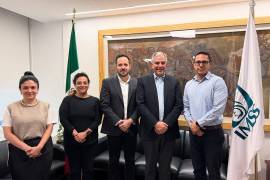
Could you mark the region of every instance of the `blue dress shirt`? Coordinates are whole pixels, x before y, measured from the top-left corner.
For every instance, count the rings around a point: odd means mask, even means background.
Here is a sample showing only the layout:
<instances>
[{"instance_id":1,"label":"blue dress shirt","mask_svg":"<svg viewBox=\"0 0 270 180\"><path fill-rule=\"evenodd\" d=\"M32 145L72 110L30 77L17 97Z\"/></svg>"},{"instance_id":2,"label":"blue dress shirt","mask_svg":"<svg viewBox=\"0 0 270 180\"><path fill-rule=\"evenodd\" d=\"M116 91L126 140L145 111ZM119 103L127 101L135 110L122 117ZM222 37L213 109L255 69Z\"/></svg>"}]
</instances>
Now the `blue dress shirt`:
<instances>
[{"instance_id":1,"label":"blue dress shirt","mask_svg":"<svg viewBox=\"0 0 270 180\"><path fill-rule=\"evenodd\" d=\"M159 120L163 120L164 116L164 81L165 75L161 77L155 75L157 74L154 73L155 84L156 86L158 98L159 108Z\"/></svg>"},{"instance_id":2,"label":"blue dress shirt","mask_svg":"<svg viewBox=\"0 0 270 180\"><path fill-rule=\"evenodd\" d=\"M209 72L202 80L195 77L186 83L185 87L183 100L184 106L184 115L186 119L189 123L192 121L196 121L200 126L200 127L217 125L222 123L223 118L223 114L226 105L228 94L227 86L222 78L213 74Z\"/></svg>"}]
</instances>

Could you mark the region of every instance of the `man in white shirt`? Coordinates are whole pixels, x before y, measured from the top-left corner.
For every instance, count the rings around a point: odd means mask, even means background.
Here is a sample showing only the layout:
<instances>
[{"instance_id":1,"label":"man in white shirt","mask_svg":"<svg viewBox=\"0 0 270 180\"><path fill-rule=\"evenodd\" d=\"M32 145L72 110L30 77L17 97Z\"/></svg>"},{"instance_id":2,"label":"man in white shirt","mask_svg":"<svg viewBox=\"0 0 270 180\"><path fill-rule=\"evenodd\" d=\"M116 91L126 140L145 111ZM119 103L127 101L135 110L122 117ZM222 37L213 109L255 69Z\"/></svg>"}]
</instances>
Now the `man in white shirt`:
<instances>
[{"instance_id":1,"label":"man in white shirt","mask_svg":"<svg viewBox=\"0 0 270 180\"><path fill-rule=\"evenodd\" d=\"M120 178L119 159L121 150L125 151L124 152L125 162L125 170L124 172L125 180L135 180L135 166L134 162L136 145L137 127L137 120L138 116L136 106L136 98L135 96L136 92L137 80L130 77L129 73L131 68L130 61L129 57L125 55L119 55L115 58L117 74L114 76L103 80L101 92L100 97L101 108L104 114L104 117L101 132L107 134L108 139L109 159L109 180L117 180Z\"/></svg>"}]
</instances>

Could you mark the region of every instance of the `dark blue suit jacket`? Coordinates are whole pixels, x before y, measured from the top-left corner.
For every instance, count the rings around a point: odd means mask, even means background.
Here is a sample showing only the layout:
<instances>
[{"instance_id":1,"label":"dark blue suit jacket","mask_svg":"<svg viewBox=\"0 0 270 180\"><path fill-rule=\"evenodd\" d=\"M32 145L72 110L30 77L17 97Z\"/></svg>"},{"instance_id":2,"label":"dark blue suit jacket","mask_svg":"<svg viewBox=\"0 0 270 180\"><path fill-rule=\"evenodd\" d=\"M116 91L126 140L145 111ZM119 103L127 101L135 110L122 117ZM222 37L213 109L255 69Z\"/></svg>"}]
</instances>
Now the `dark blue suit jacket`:
<instances>
[{"instance_id":1,"label":"dark blue suit jacket","mask_svg":"<svg viewBox=\"0 0 270 180\"><path fill-rule=\"evenodd\" d=\"M140 134L143 140L153 140L159 136L159 135L155 133L154 129L154 125L159 121L159 117L158 96L153 73L142 77L138 79L136 95L137 108L141 116L140 125ZM163 121L168 125L168 129L166 133L165 132L166 139L171 140L175 139L179 137L179 133L178 118L183 109L182 95L178 81L172 76L166 75L164 79L164 117Z\"/></svg>"}]
</instances>

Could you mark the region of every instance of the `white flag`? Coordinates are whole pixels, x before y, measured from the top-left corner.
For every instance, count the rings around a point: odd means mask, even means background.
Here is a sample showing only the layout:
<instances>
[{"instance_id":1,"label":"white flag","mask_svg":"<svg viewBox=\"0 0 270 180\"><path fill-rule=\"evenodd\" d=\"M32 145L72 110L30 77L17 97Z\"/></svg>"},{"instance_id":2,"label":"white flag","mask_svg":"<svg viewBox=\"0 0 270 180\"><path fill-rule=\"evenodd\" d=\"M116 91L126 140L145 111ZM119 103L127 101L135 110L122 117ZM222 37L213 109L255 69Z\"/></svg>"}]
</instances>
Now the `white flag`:
<instances>
[{"instance_id":1,"label":"white flag","mask_svg":"<svg viewBox=\"0 0 270 180\"><path fill-rule=\"evenodd\" d=\"M261 66L259 48L257 35L254 20L250 11L245 37L243 49L241 65L238 83L236 91L234 106L234 113L232 123L232 140L231 144L227 176L227 180L248 180L249 174L254 173L254 161L256 153L262 148L264 137L264 132L263 128L264 120L263 93L262 87Z\"/></svg>"}]
</instances>

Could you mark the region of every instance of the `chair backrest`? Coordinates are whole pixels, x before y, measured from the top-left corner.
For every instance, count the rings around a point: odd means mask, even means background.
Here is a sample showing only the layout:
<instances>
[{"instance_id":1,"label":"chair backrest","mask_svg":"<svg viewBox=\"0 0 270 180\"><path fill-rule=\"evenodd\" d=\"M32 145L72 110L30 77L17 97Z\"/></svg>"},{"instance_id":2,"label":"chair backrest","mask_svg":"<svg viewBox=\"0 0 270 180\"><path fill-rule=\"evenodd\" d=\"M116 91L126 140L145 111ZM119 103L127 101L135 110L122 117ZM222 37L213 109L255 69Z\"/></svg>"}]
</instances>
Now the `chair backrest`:
<instances>
[{"instance_id":1,"label":"chair backrest","mask_svg":"<svg viewBox=\"0 0 270 180\"><path fill-rule=\"evenodd\" d=\"M180 134L180 138L178 138L175 140L174 147L173 155L176 156L181 157L183 147L184 131L182 130L179 131ZM144 151L143 144L139 135L137 137L136 152L139 152L140 154L144 154Z\"/></svg>"},{"instance_id":2,"label":"chair backrest","mask_svg":"<svg viewBox=\"0 0 270 180\"><path fill-rule=\"evenodd\" d=\"M0 177L3 176L9 172L8 161L8 145L7 141L0 141L0 153L1 151L0 155L1 153L0 158Z\"/></svg>"},{"instance_id":3,"label":"chair backrest","mask_svg":"<svg viewBox=\"0 0 270 180\"><path fill-rule=\"evenodd\" d=\"M175 140L174 149L173 155L179 157L183 156L182 155L183 147L184 134L184 130L179 130L180 138L178 138Z\"/></svg>"},{"instance_id":4,"label":"chair backrest","mask_svg":"<svg viewBox=\"0 0 270 180\"><path fill-rule=\"evenodd\" d=\"M184 137L183 142L183 151L182 158L184 159L191 158L190 139L189 133L191 133L187 130L183 130L185 131L183 134ZM224 133L224 138L225 138L222 151L222 163L223 161L226 165L228 161L229 147L229 135L228 133Z\"/></svg>"},{"instance_id":5,"label":"chair backrest","mask_svg":"<svg viewBox=\"0 0 270 180\"><path fill-rule=\"evenodd\" d=\"M93 155L93 157L96 157L97 156L108 149L108 144L107 140L108 142L107 136L102 136L104 137L100 137L98 140L98 143L95 145L94 146L92 151Z\"/></svg>"},{"instance_id":6,"label":"chair backrest","mask_svg":"<svg viewBox=\"0 0 270 180\"><path fill-rule=\"evenodd\" d=\"M182 157L183 159L187 159L191 158L191 150L190 143L189 130L182 130L184 131L183 136L184 136L183 139L183 146Z\"/></svg>"},{"instance_id":7,"label":"chair backrest","mask_svg":"<svg viewBox=\"0 0 270 180\"><path fill-rule=\"evenodd\" d=\"M229 135L226 131L224 134L224 139L225 137L222 151L222 162L227 165L228 164L229 152L229 147L230 149L229 142Z\"/></svg>"}]
</instances>

